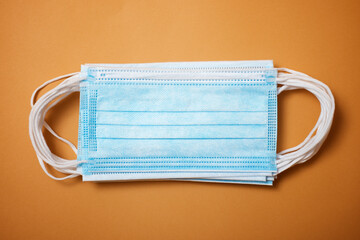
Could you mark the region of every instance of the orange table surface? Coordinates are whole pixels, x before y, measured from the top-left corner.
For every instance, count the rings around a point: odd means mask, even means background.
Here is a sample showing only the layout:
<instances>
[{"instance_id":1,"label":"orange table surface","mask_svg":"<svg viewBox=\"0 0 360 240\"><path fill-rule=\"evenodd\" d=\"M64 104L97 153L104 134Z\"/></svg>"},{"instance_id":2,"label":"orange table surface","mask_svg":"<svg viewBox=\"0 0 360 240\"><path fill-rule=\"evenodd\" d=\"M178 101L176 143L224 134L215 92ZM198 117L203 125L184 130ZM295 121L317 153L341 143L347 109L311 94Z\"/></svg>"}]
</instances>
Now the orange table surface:
<instances>
[{"instance_id":1,"label":"orange table surface","mask_svg":"<svg viewBox=\"0 0 360 240\"><path fill-rule=\"evenodd\" d=\"M187 1L140 1L136 0L68 1L4 1L0 2L1 117L0 122L1 157L0 170L0 239L186 239L360 239L360 145L359 81L360 51L360 1L322 1L318 0L272 1ZM124 63L188 61L257 60L273 59L276 67L286 67L306 73L327 84L333 92L336 102L334 122L329 136L319 153L312 159L281 174L273 187L227 184L175 182L83 183L80 178L59 182L48 178L40 167L29 138L28 121L31 92L48 79L79 70L82 63ZM316 98L305 90L279 94L278 151L297 145L304 139L315 124L321 108ZM47 114L47 121L58 133L76 143L79 95L74 93ZM70 158L76 157L67 146L45 133L49 145L54 153Z\"/></svg>"}]
</instances>

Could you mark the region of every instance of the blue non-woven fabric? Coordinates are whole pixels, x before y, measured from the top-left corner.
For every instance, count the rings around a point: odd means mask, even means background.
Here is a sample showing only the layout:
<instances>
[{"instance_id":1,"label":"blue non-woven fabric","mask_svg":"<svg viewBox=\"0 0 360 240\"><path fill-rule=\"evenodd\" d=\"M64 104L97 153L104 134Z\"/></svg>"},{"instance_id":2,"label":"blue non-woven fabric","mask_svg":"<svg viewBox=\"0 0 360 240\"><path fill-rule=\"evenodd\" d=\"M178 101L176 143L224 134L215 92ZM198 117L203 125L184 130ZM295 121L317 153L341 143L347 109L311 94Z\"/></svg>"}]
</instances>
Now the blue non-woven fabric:
<instances>
[{"instance_id":1,"label":"blue non-woven fabric","mask_svg":"<svg viewBox=\"0 0 360 240\"><path fill-rule=\"evenodd\" d=\"M88 77L81 85L78 159L89 161L80 167L83 174L83 180L113 180L179 178L215 178L206 181L221 181L221 177L232 177L236 179L245 179L247 177L235 178L243 173L254 173L254 176L248 176L248 183L259 181L268 184L267 176L276 171L276 100L276 70L272 69L272 61L247 61L245 62L225 62L171 63L108 65L86 65L81 69ZM245 181L225 179L227 181L241 183ZM265 176L258 176L257 173L265 173Z\"/></svg>"}]
</instances>

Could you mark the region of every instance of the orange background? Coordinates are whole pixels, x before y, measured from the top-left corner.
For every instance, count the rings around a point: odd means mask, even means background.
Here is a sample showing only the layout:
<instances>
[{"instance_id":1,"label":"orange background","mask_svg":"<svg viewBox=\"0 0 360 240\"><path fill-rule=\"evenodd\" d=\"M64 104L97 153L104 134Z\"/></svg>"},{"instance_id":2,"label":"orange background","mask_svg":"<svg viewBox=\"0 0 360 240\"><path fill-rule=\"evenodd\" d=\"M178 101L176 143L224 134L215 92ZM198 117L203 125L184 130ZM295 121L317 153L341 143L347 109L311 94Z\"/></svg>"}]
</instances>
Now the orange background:
<instances>
[{"instance_id":1,"label":"orange background","mask_svg":"<svg viewBox=\"0 0 360 240\"><path fill-rule=\"evenodd\" d=\"M359 127L360 5L360 1L321 1L317 0L277 1L129 1L7 1L0 2L1 92L0 232L0 239L238 239L360 239L360 188ZM52 180L45 175L39 165L28 136L29 99L33 90L48 79L71 72L78 71L82 63L123 63L175 61L254 60L273 59L276 67L286 67L307 73L329 85L336 99L336 112L332 130L321 151L307 163L293 168L280 175L274 187L222 184L190 183L176 182L82 183L80 178L61 182ZM303 140L316 122L320 109L315 97L303 91L285 92L279 98L279 151L294 146ZM55 130L73 142L77 142L78 94L74 94L50 112L47 118ZM68 147L45 134L53 152L65 157L75 157Z\"/></svg>"}]
</instances>

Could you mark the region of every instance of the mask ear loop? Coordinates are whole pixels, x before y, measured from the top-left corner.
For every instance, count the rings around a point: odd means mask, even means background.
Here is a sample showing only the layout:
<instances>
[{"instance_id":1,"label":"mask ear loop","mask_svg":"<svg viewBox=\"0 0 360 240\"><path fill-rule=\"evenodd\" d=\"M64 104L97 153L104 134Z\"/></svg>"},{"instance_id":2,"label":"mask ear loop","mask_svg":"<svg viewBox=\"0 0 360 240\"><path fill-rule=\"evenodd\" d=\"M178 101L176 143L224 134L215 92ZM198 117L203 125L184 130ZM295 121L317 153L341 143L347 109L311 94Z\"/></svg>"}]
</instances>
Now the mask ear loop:
<instances>
[{"instance_id":1,"label":"mask ear loop","mask_svg":"<svg viewBox=\"0 0 360 240\"><path fill-rule=\"evenodd\" d=\"M72 73L65 75L50 80L41 85L33 92L30 104L32 108L29 117L29 132L30 138L38 158L40 165L48 176L56 180L62 180L79 176L81 173L76 170L77 166L85 161L71 160L62 158L52 153L47 145L42 131L44 127L53 135L60 140L69 145L77 155L77 149L74 144L58 135L44 120L47 112L58 103L69 95L74 92L78 92L80 88L79 85L82 80L87 78L79 73ZM57 86L46 93L35 102L35 96L41 89L50 84L64 78L68 78ZM46 168L45 163L51 166L58 171L70 175L60 178L51 175Z\"/></svg>"},{"instance_id":2,"label":"mask ear loop","mask_svg":"<svg viewBox=\"0 0 360 240\"><path fill-rule=\"evenodd\" d=\"M276 82L283 86L278 87L277 94L287 90L304 89L315 95L319 101L321 106L321 112L318 120L314 128L310 132L303 142L296 146L278 153L276 162L278 171L277 174L278 174L291 167L297 164L304 163L316 154L325 140L330 130L332 124L335 108L335 101L331 91L325 84L305 74L292 70L284 68L278 68L279 73Z\"/></svg>"}]
</instances>

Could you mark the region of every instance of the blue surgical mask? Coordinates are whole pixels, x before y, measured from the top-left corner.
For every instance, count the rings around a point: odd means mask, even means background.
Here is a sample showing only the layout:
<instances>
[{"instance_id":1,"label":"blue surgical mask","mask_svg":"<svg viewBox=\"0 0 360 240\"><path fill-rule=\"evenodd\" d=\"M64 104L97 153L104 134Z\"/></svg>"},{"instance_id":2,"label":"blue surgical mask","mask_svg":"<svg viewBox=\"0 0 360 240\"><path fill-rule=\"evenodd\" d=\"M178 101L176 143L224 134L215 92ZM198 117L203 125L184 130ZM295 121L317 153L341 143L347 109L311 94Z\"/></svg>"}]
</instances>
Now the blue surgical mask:
<instances>
[{"instance_id":1,"label":"blue surgical mask","mask_svg":"<svg viewBox=\"0 0 360 240\"><path fill-rule=\"evenodd\" d=\"M135 64L87 64L82 66L82 72L68 84L72 90L80 90L80 108L77 168L68 173L81 173L84 181L101 181L163 179L257 184L271 184L278 171L278 160L285 168L291 162L276 154L277 120L277 84L278 70L273 68L272 61L236 61L232 62L198 62Z\"/></svg>"}]
</instances>

